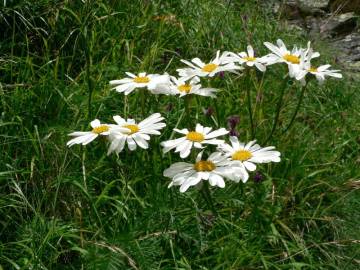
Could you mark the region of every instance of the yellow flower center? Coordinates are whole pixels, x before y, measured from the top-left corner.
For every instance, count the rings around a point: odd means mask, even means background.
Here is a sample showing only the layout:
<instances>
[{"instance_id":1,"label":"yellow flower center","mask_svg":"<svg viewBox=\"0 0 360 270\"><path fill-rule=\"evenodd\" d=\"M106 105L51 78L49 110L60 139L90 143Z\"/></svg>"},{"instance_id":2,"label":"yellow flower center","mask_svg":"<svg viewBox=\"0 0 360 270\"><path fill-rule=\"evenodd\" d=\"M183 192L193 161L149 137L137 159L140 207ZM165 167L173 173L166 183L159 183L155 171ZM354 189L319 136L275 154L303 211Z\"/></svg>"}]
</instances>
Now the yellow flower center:
<instances>
[{"instance_id":1,"label":"yellow flower center","mask_svg":"<svg viewBox=\"0 0 360 270\"><path fill-rule=\"evenodd\" d=\"M137 125L133 124L127 124L129 125L124 125L123 127L128 129L131 131L127 133L130 135L133 134L139 131L139 127Z\"/></svg>"},{"instance_id":2,"label":"yellow flower center","mask_svg":"<svg viewBox=\"0 0 360 270\"><path fill-rule=\"evenodd\" d=\"M109 127L106 125L100 125L100 126L93 128L91 132L97 134L101 134L101 133L109 131Z\"/></svg>"},{"instance_id":3,"label":"yellow flower center","mask_svg":"<svg viewBox=\"0 0 360 270\"><path fill-rule=\"evenodd\" d=\"M215 70L218 66L219 65L212 63L208 63L210 64L206 64L202 69L202 71L206 72L210 72L209 73Z\"/></svg>"},{"instance_id":4,"label":"yellow flower center","mask_svg":"<svg viewBox=\"0 0 360 270\"><path fill-rule=\"evenodd\" d=\"M256 59L256 57L244 57L243 59L246 61L255 61Z\"/></svg>"},{"instance_id":5,"label":"yellow flower center","mask_svg":"<svg viewBox=\"0 0 360 270\"><path fill-rule=\"evenodd\" d=\"M245 161L251 158L252 157L252 153L250 151L246 150L238 150L240 151L236 151L232 156L233 161L234 160Z\"/></svg>"},{"instance_id":6,"label":"yellow flower center","mask_svg":"<svg viewBox=\"0 0 360 270\"><path fill-rule=\"evenodd\" d=\"M317 72L318 71L316 67L311 67L307 70L310 72Z\"/></svg>"},{"instance_id":7,"label":"yellow flower center","mask_svg":"<svg viewBox=\"0 0 360 270\"><path fill-rule=\"evenodd\" d=\"M201 133L196 132L194 131L190 131L186 136L187 139L194 142L202 142L205 138L203 134Z\"/></svg>"},{"instance_id":8,"label":"yellow flower center","mask_svg":"<svg viewBox=\"0 0 360 270\"><path fill-rule=\"evenodd\" d=\"M133 81L137 83L148 83L150 80L151 79L145 76L144 77L138 76L134 78Z\"/></svg>"},{"instance_id":9,"label":"yellow flower center","mask_svg":"<svg viewBox=\"0 0 360 270\"><path fill-rule=\"evenodd\" d=\"M192 87L192 86L188 84L184 84L179 86L178 85L178 89L180 92L184 92L189 93Z\"/></svg>"},{"instance_id":10,"label":"yellow flower center","mask_svg":"<svg viewBox=\"0 0 360 270\"><path fill-rule=\"evenodd\" d=\"M198 172L202 172L206 171L208 172L213 171L216 167L214 163L210 161L204 161L203 160L196 162L194 165L194 169Z\"/></svg>"},{"instance_id":11,"label":"yellow flower center","mask_svg":"<svg viewBox=\"0 0 360 270\"><path fill-rule=\"evenodd\" d=\"M300 62L300 58L298 56L289 54L287 54L283 56L283 59L293 64L299 64Z\"/></svg>"}]
</instances>

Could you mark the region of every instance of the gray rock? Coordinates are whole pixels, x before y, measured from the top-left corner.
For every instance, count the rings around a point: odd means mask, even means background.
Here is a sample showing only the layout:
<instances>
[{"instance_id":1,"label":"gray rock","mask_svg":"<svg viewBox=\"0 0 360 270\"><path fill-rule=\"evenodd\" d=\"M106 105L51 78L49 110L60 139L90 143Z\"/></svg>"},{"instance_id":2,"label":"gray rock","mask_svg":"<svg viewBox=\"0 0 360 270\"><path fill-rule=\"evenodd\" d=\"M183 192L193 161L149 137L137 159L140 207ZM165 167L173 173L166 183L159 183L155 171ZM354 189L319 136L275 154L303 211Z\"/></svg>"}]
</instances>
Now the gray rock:
<instances>
[{"instance_id":1,"label":"gray rock","mask_svg":"<svg viewBox=\"0 0 360 270\"><path fill-rule=\"evenodd\" d=\"M320 27L320 33L325 36L332 37L347 34L351 32L356 28L357 24L357 16L353 13L355 12L348 12L350 13L339 14L341 15L332 16L328 19L325 19L321 26Z\"/></svg>"},{"instance_id":2,"label":"gray rock","mask_svg":"<svg viewBox=\"0 0 360 270\"><path fill-rule=\"evenodd\" d=\"M336 49L338 62L343 66L343 70L347 71L349 76L355 79L360 79L360 33L356 32L347 35L343 38L337 39L332 41L332 46Z\"/></svg>"},{"instance_id":3,"label":"gray rock","mask_svg":"<svg viewBox=\"0 0 360 270\"><path fill-rule=\"evenodd\" d=\"M324 9L325 10L328 8L330 0L297 0L297 4L301 11L308 14L324 13Z\"/></svg>"},{"instance_id":4,"label":"gray rock","mask_svg":"<svg viewBox=\"0 0 360 270\"><path fill-rule=\"evenodd\" d=\"M305 18L305 22L306 26L308 32L311 37L316 37L319 35L320 31L321 22L321 18L316 18L312 16L308 16Z\"/></svg>"},{"instance_id":5,"label":"gray rock","mask_svg":"<svg viewBox=\"0 0 360 270\"><path fill-rule=\"evenodd\" d=\"M328 43L334 52L334 59L340 69L347 73L350 78L360 80L360 32L358 20L359 16L354 13L360 12L360 0L281 0L262 0L266 3L273 2L274 12L286 20L285 27L292 32L295 31L305 35L307 34L300 29L304 29L313 40L320 39ZM345 10L356 11L344 13Z\"/></svg>"},{"instance_id":6,"label":"gray rock","mask_svg":"<svg viewBox=\"0 0 360 270\"><path fill-rule=\"evenodd\" d=\"M341 43L341 46L344 48L349 50L360 49L360 34L358 33L352 33L348 35L343 39L339 41L336 41L335 44Z\"/></svg>"},{"instance_id":7,"label":"gray rock","mask_svg":"<svg viewBox=\"0 0 360 270\"><path fill-rule=\"evenodd\" d=\"M341 57L343 61L343 62L356 61L360 61L360 33L354 33L347 35L345 38L336 40L333 43L334 47L338 49L342 56Z\"/></svg>"},{"instance_id":8,"label":"gray rock","mask_svg":"<svg viewBox=\"0 0 360 270\"><path fill-rule=\"evenodd\" d=\"M282 2L280 6L279 5L278 13L280 13L282 18L289 20L292 20L301 19L302 17L300 13L301 13L297 3L296 0L287 0L286 2Z\"/></svg>"}]
</instances>

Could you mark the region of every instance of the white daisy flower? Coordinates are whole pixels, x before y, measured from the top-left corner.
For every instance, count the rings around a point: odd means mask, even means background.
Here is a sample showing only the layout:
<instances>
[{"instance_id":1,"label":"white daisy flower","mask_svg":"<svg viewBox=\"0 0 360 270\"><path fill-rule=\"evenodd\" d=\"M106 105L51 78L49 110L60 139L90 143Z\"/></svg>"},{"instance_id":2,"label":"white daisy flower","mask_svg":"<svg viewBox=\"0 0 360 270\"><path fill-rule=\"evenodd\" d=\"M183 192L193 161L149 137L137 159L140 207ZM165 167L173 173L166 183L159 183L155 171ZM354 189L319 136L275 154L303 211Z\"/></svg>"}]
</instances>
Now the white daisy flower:
<instances>
[{"instance_id":1,"label":"white daisy flower","mask_svg":"<svg viewBox=\"0 0 360 270\"><path fill-rule=\"evenodd\" d=\"M296 45L291 51L287 49L287 48L283 41L281 39L277 39L277 46L269 42L264 42L264 44L272 53L268 55L267 56L269 63L279 63L296 64L300 64L300 56L302 52L302 50L297 48Z\"/></svg>"},{"instance_id":2,"label":"white daisy flower","mask_svg":"<svg viewBox=\"0 0 360 270\"><path fill-rule=\"evenodd\" d=\"M195 58L190 61L184 60L182 58L181 62L185 63L187 65L191 67L189 68L176 69L180 77L184 77L186 81L187 80L195 76L202 77L207 77L205 76L213 77L217 73L223 71L228 71L236 73L236 70L240 70L244 68L238 66L233 63L223 63L224 58L224 54L220 56L220 51L217 51L216 56L213 60L206 64L199 59L200 58Z\"/></svg>"},{"instance_id":3,"label":"white daisy flower","mask_svg":"<svg viewBox=\"0 0 360 270\"><path fill-rule=\"evenodd\" d=\"M181 97L192 94L197 95L204 96L208 96L213 98L216 97L215 93L219 90L212 88L202 88L199 77L194 77L188 82L186 82L185 78L181 77L177 79L176 77L172 76L171 77L171 81L169 85L161 85L157 88L156 93L158 93L170 95L178 95Z\"/></svg>"},{"instance_id":4,"label":"white daisy flower","mask_svg":"<svg viewBox=\"0 0 360 270\"><path fill-rule=\"evenodd\" d=\"M71 147L75 144L79 144L86 145L97 138L100 135L104 136L108 136L110 133L112 128L114 128L114 125L108 124L101 124L101 123L97 118L90 123L92 129L91 131L83 132L74 132L69 134L69 136L73 136L76 137L67 142L67 146ZM119 130L126 132L128 130L125 128L120 128Z\"/></svg>"},{"instance_id":5,"label":"white daisy flower","mask_svg":"<svg viewBox=\"0 0 360 270\"><path fill-rule=\"evenodd\" d=\"M298 74L296 78L298 80L300 80L305 77L306 74L309 73L313 75L315 75L316 78L319 82L321 85L324 81L326 76L328 76L338 78L342 78L342 74L338 72L340 72L340 70L330 70L328 69L332 66L330 65L322 65L318 67L314 67L310 65L308 65L305 70L306 73L303 76L303 72L302 74Z\"/></svg>"},{"instance_id":6,"label":"white daisy flower","mask_svg":"<svg viewBox=\"0 0 360 270\"><path fill-rule=\"evenodd\" d=\"M116 128L111 129L111 132L109 138L111 142L108 151L108 155L113 152L120 153L123 149L126 143L127 143L129 150L132 151L136 149L138 144L139 148L148 149L148 140L150 140L150 135L158 135L162 134L158 131L166 126L166 124L160 121L164 120L160 113L155 113L137 124L134 119L128 119L126 120L121 117L117 115L113 117L114 121L117 123Z\"/></svg>"},{"instance_id":7,"label":"white daisy flower","mask_svg":"<svg viewBox=\"0 0 360 270\"><path fill-rule=\"evenodd\" d=\"M266 55L266 60L269 65L276 63L284 63L288 64L289 72L289 76L292 78L296 77L300 69L299 65L302 57L306 57L307 53L310 49L310 42L308 42L308 46L307 50L299 49L295 46L291 51L287 49L284 43L281 39L277 39L277 46L269 42L264 42L264 45L273 53ZM312 59L321 55L318 53L313 53Z\"/></svg>"},{"instance_id":8,"label":"white daisy flower","mask_svg":"<svg viewBox=\"0 0 360 270\"><path fill-rule=\"evenodd\" d=\"M229 52L227 56L224 60L226 62L237 62L241 64L242 65L244 64L250 67L256 66L258 70L262 71L263 73L266 69L266 61L267 59L263 57L255 57L253 48L250 44L247 47L247 52L241 52L237 54L232 52Z\"/></svg>"},{"instance_id":9,"label":"white daisy flower","mask_svg":"<svg viewBox=\"0 0 360 270\"><path fill-rule=\"evenodd\" d=\"M169 82L169 75L167 74L162 75L154 74L147 74L144 72L138 74L138 75L128 72L125 73L130 77L118 80L114 80L110 81L110 85L115 86L115 87L111 89L115 89L118 92L123 93L126 95L130 94L133 91L137 88L145 88L145 87L149 90L153 90L160 84L165 84Z\"/></svg>"},{"instance_id":10,"label":"white daisy flower","mask_svg":"<svg viewBox=\"0 0 360 270\"><path fill-rule=\"evenodd\" d=\"M204 127L200 124L196 124L195 131L190 131L187 129L175 129L173 130L179 133L185 135L185 136L177 139L165 141L160 144L164 147L162 152L166 153L172 149L176 148L174 152L180 152L180 157L185 158L189 156L192 148L193 147L200 149L203 148L203 144L209 144L216 145L223 144L224 140L213 139L215 138L229 133L230 132L223 128L216 130L211 132L212 128L208 127Z\"/></svg>"},{"instance_id":11,"label":"white daisy flower","mask_svg":"<svg viewBox=\"0 0 360 270\"><path fill-rule=\"evenodd\" d=\"M229 164L227 157L218 152L212 153L207 160L202 160L202 152L198 154L198 155L194 164L183 162L178 162L172 165L164 171L163 175L172 179L172 182L168 186L168 188L175 186L180 186L180 192L185 192L190 186L194 186L198 184L203 180L208 181L211 186L217 186L224 189L225 185L224 178L228 178L228 175L232 173L232 168Z\"/></svg>"},{"instance_id":12,"label":"white daisy flower","mask_svg":"<svg viewBox=\"0 0 360 270\"><path fill-rule=\"evenodd\" d=\"M277 151L273 151L274 147L273 146L262 148L257 144L255 144L256 140L250 142L246 144L239 142L237 137L233 136L230 136L230 140L231 144L223 144L218 147L218 149L224 152L226 156L228 156L232 163L234 171L233 175L236 179L236 181L242 180L244 183L248 180L249 176L247 171L256 171L256 163L280 162L280 157L281 153Z\"/></svg>"},{"instance_id":13,"label":"white daisy flower","mask_svg":"<svg viewBox=\"0 0 360 270\"><path fill-rule=\"evenodd\" d=\"M312 54L313 54L312 50L309 50L309 51L306 58L301 62L300 66L300 70L297 75L296 79L301 81L305 81L305 76L309 73L315 76L319 83L321 84L325 81L325 77L328 76L338 78L342 78L342 74L339 74L340 70L330 70L328 69L332 66L330 65L322 65L318 67L315 67L311 65Z\"/></svg>"}]
</instances>

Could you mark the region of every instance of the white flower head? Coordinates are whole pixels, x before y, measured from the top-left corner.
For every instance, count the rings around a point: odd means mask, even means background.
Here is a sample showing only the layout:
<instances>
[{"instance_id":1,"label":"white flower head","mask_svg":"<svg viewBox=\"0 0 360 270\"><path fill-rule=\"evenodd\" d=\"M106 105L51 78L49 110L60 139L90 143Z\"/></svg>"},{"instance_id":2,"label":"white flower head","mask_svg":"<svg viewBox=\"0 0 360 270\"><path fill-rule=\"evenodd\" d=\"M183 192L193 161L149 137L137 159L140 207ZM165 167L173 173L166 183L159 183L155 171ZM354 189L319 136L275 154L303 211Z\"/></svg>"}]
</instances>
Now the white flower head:
<instances>
[{"instance_id":1,"label":"white flower head","mask_svg":"<svg viewBox=\"0 0 360 270\"><path fill-rule=\"evenodd\" d=\"M173 76L171 76L171 83L168 85L163 87L163 85L157 88L164 93L170 95L178 95L181 97L192 94L194 95L207 96L208 96L213 98L217 96L215 94L218 90L214 88L202 88L199 77L194 77L189 81L187 82L184 77L177 78Z\"/></svg>"},{"instance_id":2,"label":"white flower head","mask_svg":"<svg viewBox=\"0 0 360 270\"><path fill-rule=\"evenodd\" d=\"M173 186L180 186L180 192L184 192L188 190L189 187L194 186L198 184L203 180L208 181L211 186L217 186L221 188L225 188L225 183L224 178L228 178L228 175L231 175L232 171L232 168L229 164L227 157L218 152L213 153L209 156L207 160L202 160L202 152L198 154L198 155L194 164L183 162L178 162L172 165L164 171L163 175L172 179L172 182L168 186L169 188Z\"/></svg>"},{"instance_id":3,"label":"white flower head","mask_svg":"<svg viewBox=\"0 0 360 270\"><path fill-rule=\"evenodd\" d=\"M144 72L138 74L138 75L128 72L125 73L130 77L118 80L114 80L110 81L110 85L114 86L116 86L111 89L115 89L117 92L126 94L127 95L134 91L137 88L146 88L151 91L152 90L156 89L156 87L160 84L167 84L169 81L169 75L167 74L162 75L156 74L147 74Z\"/></svg>"},{"instance_id":4,"label":"white flower head","mask_svg":"<svg viewBox=\"0 0 360 270\"><path fill-rule=\"evenodd\" d=\"M148 142L146 142L150 140L150 135L158 135L162 134L159 131L167 125L161 121L165 119L159 113L155 113L137 124L134 119L125 119L117 115L113 117L114 121L118 124L111 131L109 138L110 142L111 142L108 151L108 155L113 152L120 153L124 148L126 142L130 151L136 150L137 146L141 148L146 149L149 147Z\"/></svg>"},{"instance_id":5,"label":"white flower head","mask_svg":"<svg viewBox=\"0 0 360 270\"><path fill-rule=\"evenodd\" d=\"M196 76L190 79L182 77L178 78L171 76L168 84L161 84L156 87L157 88L151 91L155 94L178 95L181 97L191 94L199 95L204 96L216 97L215 92L219 91L214 88L202 88L200 82L200 78Z\"/></svg>"},{"instance_id":6,"label":"white flower head","mask_svg":"<svg viewBox=\"0 0 360 270\"><path fill-rule=\"evenodd\" d=\"M108 136L110 133L112 128L114 128L114 125L108 124L101 124L101 123L97 118L90 123L92 129L91 131L81 132L74 132L69 134L69 136L71 136L76 137L67 142L67 146L71 147L72 146L76 144L79 144L86 145L94 140L100 135L104 136ZM123 128L121 128L118 130L127 131L127 129Z\"/></svg>"},{"instance_id":7,"label":"white flower head","mask_svg":"<svg viewBox=\"0 0 360 270\"><path fill-rule=\"evenodd\" d=\"M225 63L224 60L225 55L223 53L220 57L220 51L217 50L216 57L207 64L203 62L198 58L191 59L191 62L183 59L180 61L191 67L189 68L176 69L180 77L184 77L185 81L195 76L202 77L213 77L217 72L227 71L236 73L236 70L240 70L244 68L238 66L233 63Z\"/></svg>"},{"instance_id":8,"label":"white flower head","mask_svg":"<svg viewBox=\"0 0 360 270\"><path fill-rule=\"evenodd\" d=\"M234 136L230 136L231 145L226 143L219 146L218 149L222 151L229 159L234 167L234 176L237 182L241 179L244 183L248 180L249 176L247 171L256 171L256 163L280 162L280 152L274 151L275 147L272 146L263 148L256 144L256 140L250 142L246 144L239 142L238 138Z\"/></svg>"},{"instance_id":9,"label":"white flower head","mask_svg":"<svg viewBox=\"0 0 360 270\"><path fill-rule=\"evenodd\" d=\"M200 124L196 124L195 131L190 131L187 129L173 129L178 133L185 135L185 136L177 139L165 141L160 144L163 146L163 152L165 153L175 148L175 152L180 152L180 157L185 158L189 156L190 152L193 147L200 149L202 149L204 144L221 145L225 140L214 139L217 137L222 136L229 133L226 129L222 128L212 131L212 127L204 127Z\"/></svg>"},{"instance_id":10,"label":"white flower head","mask_svg":"<svg viewBox=\"0 0 360 270\"><path fill-rule=\"evenodd\" d=\"M281 39L277 39L277 46L269 42L264 42L264 44L272 53L267 55L265 59L269 65L277 63L287 63L289 70L289 76L292 78L296 77L300 69L300 65L302 58L306 57L310 49L310 43L309 41L307 49L302 49L295 46L291 51L287 49L286 45L284 43ZM320 54L316 52L317 53L313 53L311 57L314 58L320 56Z\"/></svg>"},{"instance_id":11,"label":"white flower head","mask_svg":"<svg viewBox=\"0 0 360 270\"><path fill-rule=\"evenodd\" d=\"M252 67L254 66L259 70L263 72L266 70L267 58L265 57L255 57L254 51L252 46L248 44L247 48L247 52L241 52L237 54L230 52L228 53L227 57L224 57L224 61L227 62L237 62L241 64L242 65L247 65L248 67Z\"/></svg>"},{"instance_id":12,"label":"white flower head","mask_svg":"<svg viewBox=\"0 0 360 270\"><path fill-rule=\"evenodd\" d=\"M296 79L304 82L306 74L311 74L315 76L319 83L321 84L325 81L325 77L328 76L338 78L342 78L342 74L338 72L340 72L340 70L330 70L331 65L322 65L318 67L315 67L311 65L312 54L313 54L312 50L310 49L307 54L303 61L301 62L300 66L300 70L297 75Z\"/></svg>"}]
</instances>

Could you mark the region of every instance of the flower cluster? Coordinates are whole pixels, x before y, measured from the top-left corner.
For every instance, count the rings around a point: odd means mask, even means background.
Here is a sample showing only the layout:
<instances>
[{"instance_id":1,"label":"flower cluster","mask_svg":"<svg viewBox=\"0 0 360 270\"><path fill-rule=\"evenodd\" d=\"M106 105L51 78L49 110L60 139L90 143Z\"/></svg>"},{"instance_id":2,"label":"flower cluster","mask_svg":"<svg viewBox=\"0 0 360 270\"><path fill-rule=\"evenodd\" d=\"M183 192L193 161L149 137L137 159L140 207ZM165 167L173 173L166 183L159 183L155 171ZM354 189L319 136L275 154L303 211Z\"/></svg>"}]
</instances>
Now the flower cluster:
<instances>
[{"instance_id":1,"label":"flower cluster","mask_svg":"<svg viewBox=\"0 0 360 270\"><path fill-rule=\"evenodd\" d=\"M342 78L338 70L331 70L329 65L323 65L316 67L311 64L311 60L320 56L319 52L314 52L309 41L306 48L297 48L296 46L291 50L288 49L282 40L278 39L275 45L269 42L264 42L264 45L272 52L263 56L255 56L254 48L250 45L247 46L247 51L237 53L224 51L223 53L217 52L215 58L207 63L196 57L190 61L182 59L181 61L189 67L177 69L179 77L177 78L166 73L161 75L157 74L148 74L143 72L136 75L126 71L128 77L123 79L110 81L110 85L112 85L116 91L128 95L137 88L147 88L152 94L178 95L182 97L190 94L204 96L214 97L218 89L210 88L203 88L200 82L200 77L213 77L217 74L222 74L226 71L237 74L245 68L250 68L254 66L261 72L265 72L268 66L278 63L283 63L287 64L289 77L300 81L304 84L306 75L309 74L314 75L321 84L327 76Z\"/></svg>"},{"instance_id":2,"label":"flower cluster","mask_svg":"<svg viewBox=\"0 0 360 270\"><path fill-rule=\"evenodd\" d=\"M76 138L71 139L67 144L70 147L75 144L79 144L86 145L97 138L100 135L106 137L110 143L108 151L108 155L113 152L119 153L123 150L126 142L130 151L136 150L137 146L144 149L148 149L148 142L150 139L150 135L160 135L159 131L167 125L161 121L165 119L158 113L155 113L137 124L134 119L125 119L117 115L113 117L116 124L101 124L99 120L96 119L90 123L92 130L85 132L75 132L68 134Z\"/></svg>"},{"instance_id":3,"label":"flower cluster","mask_svg":"<svg viewBox=\"0 0 360 270\"><path fill-rule=\"evenodd\" d=\"M221 188L225 187L225 179L237 182L241 181L245 183L249 177L248 171L256 171L256 163L280 162L280 152L274 150L274 146L262 148L253 141L246 144L239 142L236 136L229 136L231 145L221 140L215 140L212 142L217 144L217 151L210 154L207 159L203 159L203 150L198 154L195 163L177 162L164 171L164 176L173 179L168 187L175 186L180 186L180 192L185 192L191 186L199 184L201 180L209 181L211 186L217 186ZM179 150L184 148L185 143L178 143ZM192 146L187 146L186 149L188 149ZM186 134L192 134L190 132Z\"/></svg>"},{"instance_id":4,"label":"flower cluster","mask_svg":"<svg viewBox=\"0 0 360 270\"><path fill-rule=\"evenodd\" d=\"M320 56L319 52L314 52L309 41L306 48L295 48L288 50L284 43L279 39L275 45L268 42L263 43L272 52L263 56L257 56L252 46L247 46L246 52L223 52L217 51L215 58L208 62L203 62L200 58L195 58L190 61L181 60L187 67L177 69L178 77L167 74L149 74L142 72L137 75L126 71L127 78L110 81L110 85L118 92L127 95L139 88L146 88L151 94L162 94L183 97L189 95L216 97L217 89L201 86L201 79L214 77L217 73L223 76L224 72L228 72L238 74L246 69L255 67L259 72L265 72L268 66L283 62L288 68L288 76L305 84L307 75L313 75L321 83L329 76L339 78L343 77L338 70L331 70L329 65L313 66L310 61ZM180 186L180 191L185 192L189 187L198 185L202 181L208 181L211 186L217 186L223 189L226 180L245 183L249 177L249 172L256 171L256 164L274 162L280 162L280 153L272 146L262 148L253 140L247 143L240 142L235 128L241 119L237 116L233 116L228 119L229 129L221 128L215 129L196 124L194 129L184 129L173 128L174 132L181 135L177 138L161 142L164 154L174 149L182 159L196 156L195 162L178 162L173 164L163 172L164 176L171 178L170 186ZM149 149L150 135L160 135L160 130L166 126L164 119L158 112L138 123L133 119L125 119L117 115L113 117L115 124L103 124L96 119L90 123L92 130L84 132L73 132L68 135L75 137L66 143L69 147L76 144L86 145L100 136L106 138L108 142L108 154L114 153L119 154L127 146L130 151L134 151L138 146L143 149ZM210 153L207 158L203 158L205 150ZM228 142L220 137L228 135ZM207 150L213 146L214 151Z\"/></svg>"},{"instance_id":5,"label":"flower cluster","mask_svg":"<svg viewBox=\"0 0 360 270\"><path fill-rule=\"evenodd\" d=\"M289 71L289 76L298 80L302 81L303 85L305 82L305 75L310 74L315 75L316 79L321 83L325 80L325 76L329 76L338 78L342 78L342 76L339 72L339 70L329 70L330 65L322 65L318 67L311 65L311 60L320 56L319 52L313 52L313 50L310 46L310 41L306 49L299 49L295 46L290 52L285 45L282 40L278 39L277 42L277 46L271 43L265 42L264 44L272 53L266 56L268 65L276 63L287 63Z\"/></svg>"}]
</instances>

